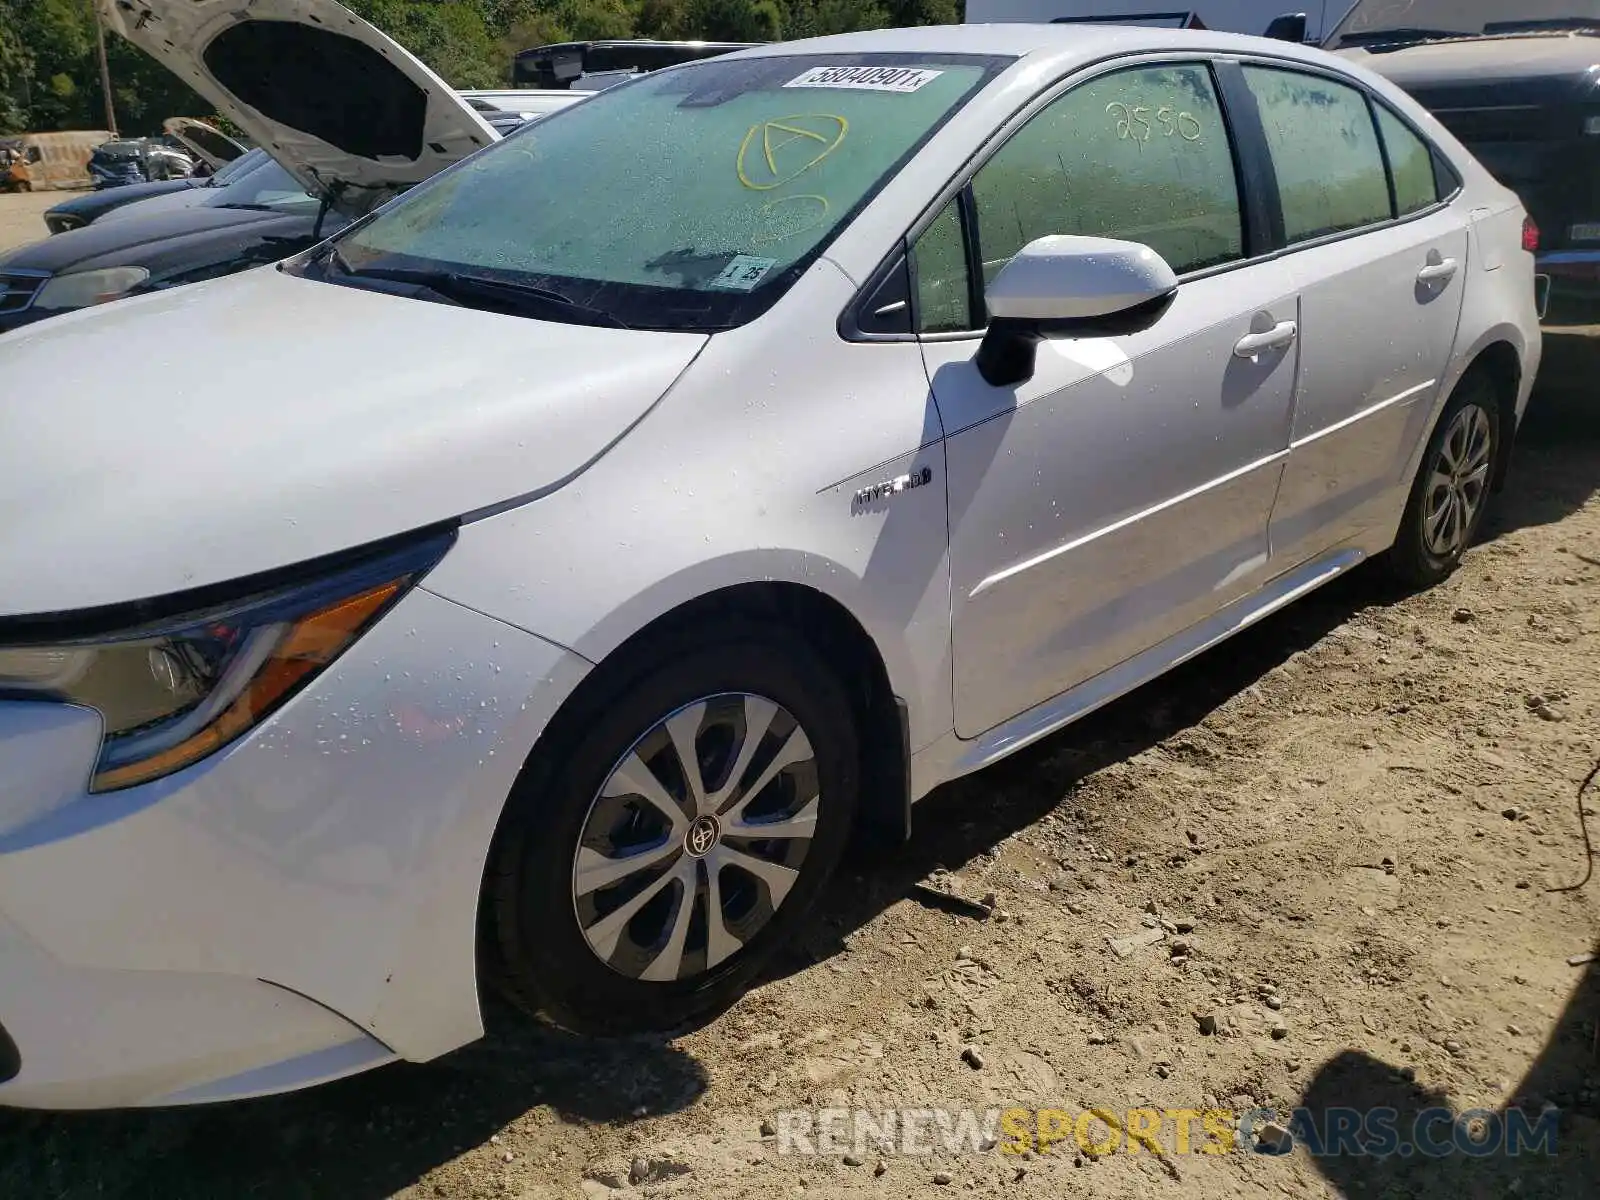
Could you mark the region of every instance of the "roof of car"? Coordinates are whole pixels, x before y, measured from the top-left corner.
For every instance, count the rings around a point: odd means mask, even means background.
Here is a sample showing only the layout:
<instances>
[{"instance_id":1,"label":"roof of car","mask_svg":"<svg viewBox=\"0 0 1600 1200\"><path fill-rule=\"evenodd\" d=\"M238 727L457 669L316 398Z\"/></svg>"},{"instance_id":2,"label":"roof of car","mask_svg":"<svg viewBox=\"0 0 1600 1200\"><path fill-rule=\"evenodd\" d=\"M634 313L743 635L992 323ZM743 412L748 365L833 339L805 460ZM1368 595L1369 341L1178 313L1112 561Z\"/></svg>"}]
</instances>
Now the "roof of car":
<instances>
[{"instance_id":1,"label":"roof of car","mask_svg":"<svg viewBox=\"0 0 1600 1200\"><path fill-rule=\"evenodd\" d=\"M1314 49L1290 43L1220 32L1131 26L1005 22L998 23L880 29L762 45L725 56L742 58L835 53L962 53L1056 60L1065 65L1125 54L1191 48L1196 51L1269 52L1285 57L1330 62L1338 61Z\"/></svg>"}]
</instances>

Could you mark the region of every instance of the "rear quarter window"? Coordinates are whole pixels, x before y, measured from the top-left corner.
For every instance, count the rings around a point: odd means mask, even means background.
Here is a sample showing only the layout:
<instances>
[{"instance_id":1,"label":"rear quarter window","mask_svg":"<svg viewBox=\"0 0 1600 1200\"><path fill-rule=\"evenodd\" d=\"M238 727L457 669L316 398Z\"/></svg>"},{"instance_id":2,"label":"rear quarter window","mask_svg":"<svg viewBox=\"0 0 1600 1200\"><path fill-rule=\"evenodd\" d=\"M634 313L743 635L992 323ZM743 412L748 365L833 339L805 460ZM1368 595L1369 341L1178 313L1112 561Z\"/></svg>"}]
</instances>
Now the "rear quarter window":
<instances>
[{"instance_id":1,"label":"rear quarter window","mask_svg":"<svg viewBox=\"0 0 1600 1200\"><path fill-rule=\"evenodd\" d=\"M1398 215L1405 216L1427 209L1442 199L1433 151L1408 125L1386 108L1379 106L1377 110L1379 124L1394 181Z\"/></svg>"}]
</instances>

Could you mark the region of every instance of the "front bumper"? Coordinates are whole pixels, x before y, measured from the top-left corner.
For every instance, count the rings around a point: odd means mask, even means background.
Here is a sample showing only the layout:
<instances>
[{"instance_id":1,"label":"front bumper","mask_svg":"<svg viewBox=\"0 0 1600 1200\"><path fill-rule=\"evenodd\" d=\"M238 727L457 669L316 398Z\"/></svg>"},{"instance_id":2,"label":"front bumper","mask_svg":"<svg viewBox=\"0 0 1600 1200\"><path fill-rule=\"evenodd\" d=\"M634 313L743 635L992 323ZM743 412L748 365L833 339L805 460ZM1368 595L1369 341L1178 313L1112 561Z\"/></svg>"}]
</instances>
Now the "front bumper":
<instances>
[{"instance_id":1,"label":"front bumper","mask_svg":"<svg viewBox=\"0 0 1600 1200\"><path fill-rule=\"evenodd\" d=\"M1538 256L1536 270L1543 291L1547 298L1541 309L1541 323L1548 328L1600 326L1600 249L1594 250L1548 252Z\"/></svg>"},{"instance_id":2,"label":"front bumper","mask_svg":"<svg viewBox=\"0 0 1600 1200\"><path fill-rule=\"evenodd\" d=\"M569 652L418 588L313 683L252 734L184 772L142 787L92 796L83 791L99 747L100 719L93 710L36 702L0 702L0 1025L15 1045L21 1066L0 1088L0 1105L63 1108L177 1104L264 1095L330 1079L398 1058L428 1059L482 1035L475 973L478 896L488 845L519 768L548 718L588 668Z\"/></svg>"}]
</instances>

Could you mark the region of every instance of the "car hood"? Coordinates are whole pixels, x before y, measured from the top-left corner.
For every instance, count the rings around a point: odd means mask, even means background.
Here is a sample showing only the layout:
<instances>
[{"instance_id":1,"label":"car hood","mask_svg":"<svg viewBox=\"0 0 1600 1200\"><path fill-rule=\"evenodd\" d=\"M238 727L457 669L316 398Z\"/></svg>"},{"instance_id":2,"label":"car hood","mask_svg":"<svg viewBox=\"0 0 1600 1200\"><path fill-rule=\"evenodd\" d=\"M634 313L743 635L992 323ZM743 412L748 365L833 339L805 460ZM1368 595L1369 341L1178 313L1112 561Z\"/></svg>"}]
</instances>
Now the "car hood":
<instances>
[{"instance_id":1,"label":"car hood","mask_svg":"<svg viewBox=\"0 0 1600 1200\"><path fill-rule=\"evenodd\" d=\"M705 346L706 336L578 326L493 314L308 280L267 268L62 316L0 338L0 374L14 403L0 404L0 616L60 612L154 597L306 561L454 517L535 498L572 480L629 430L659 399Z\"/></svg>"},{"instance_id":2,"label":"car hood","mask_svg":"<svg viewBox=\"0 0 1600 1200\"><path fill-rule=\"evenodd\" d=\"M187 188L149 195L112 208L95 219L94 223L102 227L149 218L159 214L205 207L207 201L215 196L215 190L204 181L188 177L183 181L189 184Z\"/></svg>"},{"instance_id":3,"label":"car hood","mask_svg":"<svg viewBox=\"0 0 1600 1200\"><path fill-rule=\"evenodd\" d=\"M329 195L346 215L357 216L499 137L497 133L440 78L398 44L333 0L210 0L96 0L109 27L160 61L274 157L313 194Z\"/></svg>"},{"instance_id":4,"label":"car hood","mask_svg":"<svg viewBox=\"0 0 1600 1200\"><path fill-rule=\"evenodd\" d=\"M72 215L94 220L110 210L171 193L195 190L198 181L189 177L130 184L113 192L92 192L76 195L53 206L45 212L47 217L53 214Z\"/></svg>"},{"instance_id":5,"label":"car hood","mask_svg":"<svg viewBox=\"0 0 1600 1200\"><path fill-rule=\"evenodd\" d=\"M163 124L164 131L177 140L196 158L215 170L245 154L246 148L214 127L194 118L179 117L167 119Z\"/></svg>"},{"instance_id":6,"label":"car hood","mask_svg":"<svg viewBox=\"0 0 1600 1200\"><path fill-rule=\"evenodd\" d=\"M140 215L130 212L121 220L100 221L29 244L0 255L0 269L42 271L57 274L104 255L184 236L283 219L283 214L236 208L213 208L197 205Z\"/></svg>"}]
</instances>

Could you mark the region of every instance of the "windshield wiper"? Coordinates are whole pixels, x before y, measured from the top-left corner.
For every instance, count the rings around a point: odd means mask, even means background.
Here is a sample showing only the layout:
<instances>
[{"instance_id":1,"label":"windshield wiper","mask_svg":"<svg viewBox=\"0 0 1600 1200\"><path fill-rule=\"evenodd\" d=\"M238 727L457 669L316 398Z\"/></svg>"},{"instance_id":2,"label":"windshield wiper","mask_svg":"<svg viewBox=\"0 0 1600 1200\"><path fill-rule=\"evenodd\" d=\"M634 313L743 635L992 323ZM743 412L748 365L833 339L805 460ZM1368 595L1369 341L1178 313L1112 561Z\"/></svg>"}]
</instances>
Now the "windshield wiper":
<instances>
[{"instance_id":1,"label":"windshield wiper","mask_svg":"<svg viewBox=\"0 0 1600 1200\"><path fill-rule=\"evenodd\" d=\"M535 285L494 279L456 271L373 267L353 268L334 246L326 259L348 280L368 279L408 284L458 305L521 316L554 315L559 319L587 324L626 329L627 325L608 311L585 305L558 292Z\"/></svg>"}]
</instances>

